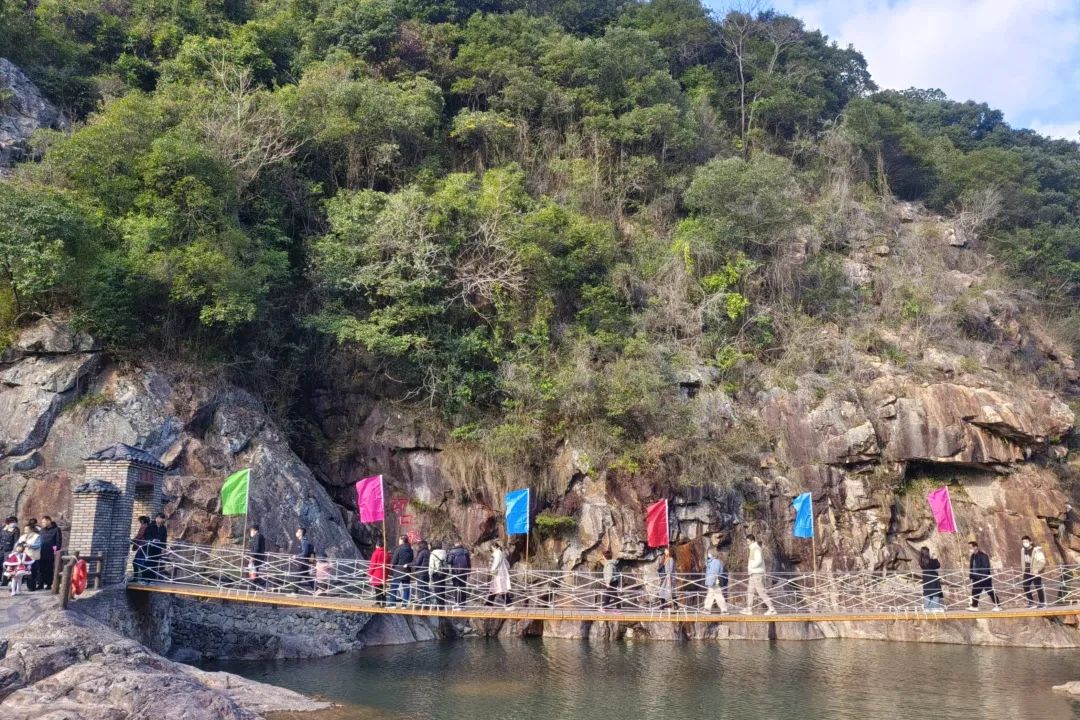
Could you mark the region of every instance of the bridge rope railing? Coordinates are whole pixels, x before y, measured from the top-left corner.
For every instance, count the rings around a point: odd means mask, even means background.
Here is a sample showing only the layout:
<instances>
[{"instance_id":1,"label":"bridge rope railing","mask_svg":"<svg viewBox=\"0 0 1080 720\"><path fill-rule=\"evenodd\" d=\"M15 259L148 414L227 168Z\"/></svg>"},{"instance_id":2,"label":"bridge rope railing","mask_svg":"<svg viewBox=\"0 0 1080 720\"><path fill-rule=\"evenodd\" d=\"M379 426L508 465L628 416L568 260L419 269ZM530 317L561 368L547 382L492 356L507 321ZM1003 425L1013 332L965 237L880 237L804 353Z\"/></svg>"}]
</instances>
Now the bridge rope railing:
<instances>
[{"instance_id":1,"label":"bridge rope railing","mask_svg":"<svg viewBox=\"0 0 1080 720\"><path fill-rule=\"evenodd\" d=\"M279 553L252 554L237 548L174 544L162 549L150 560L142 578L131 581L204 588L239 594L267 593L348 599L376 606L405 606L446 610L537 608L570 614L618 612L653 613L673 612L700 613L708 591L703 573L677 573L669 584L650 569L619 573L610 585L602 572L582 570L544 570L511 568L508 583L495 583L488 567L430 572L427 568L399 569L386 567L383 581L368 561L353 559L306 559ZM873 570L766 573L762 583L772 606L778 614L810 613L845 614L889 613L901 615L967 609L973 596L968 568L939 570L942 599L937 603L926 602L921 570L916 568L889 571ZM1080 566L1060 566L1044 569L1037 584L1027 580L1019 568L994 568L991 579L994 598L984 592L979 598L979 610L1027 608L1042 605L1060 606L1080 603ZM750 575L736 572L725 575L721 592L731 613L747 610ZM768 607L758 598L751 604L754 612L761 613Z\"/></svg>"}]
</instances>

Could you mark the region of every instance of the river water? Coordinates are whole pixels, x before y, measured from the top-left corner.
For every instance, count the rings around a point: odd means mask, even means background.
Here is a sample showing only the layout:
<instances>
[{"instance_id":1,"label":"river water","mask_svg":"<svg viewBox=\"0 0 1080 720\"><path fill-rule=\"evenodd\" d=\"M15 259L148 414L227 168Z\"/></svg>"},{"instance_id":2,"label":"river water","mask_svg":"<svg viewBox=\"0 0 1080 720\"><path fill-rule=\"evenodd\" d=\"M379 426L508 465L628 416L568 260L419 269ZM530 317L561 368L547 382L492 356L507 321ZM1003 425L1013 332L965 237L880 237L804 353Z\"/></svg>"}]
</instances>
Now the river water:
<instances>
[{"instance_id":1,"label":"river water","mask_svg":"<svg viewBox=\"0 0 1080 720\"><path fill-rule=\"evenodd\" d=\"M801 642L645 642L593 643L569 640L470 639L365 649L358 653L311 660L223 662L207 668L225 670L342 704L337 710L305 716L311 720L377 720L404 719L457 720L605 720L717 718L737 720L812 718L863 720L874 718L932 719L1080 718L1080 705L1050 690L1052 685L1080 678L1080 651L978 647L848 640Z\"/></svg>"}]
</instances>

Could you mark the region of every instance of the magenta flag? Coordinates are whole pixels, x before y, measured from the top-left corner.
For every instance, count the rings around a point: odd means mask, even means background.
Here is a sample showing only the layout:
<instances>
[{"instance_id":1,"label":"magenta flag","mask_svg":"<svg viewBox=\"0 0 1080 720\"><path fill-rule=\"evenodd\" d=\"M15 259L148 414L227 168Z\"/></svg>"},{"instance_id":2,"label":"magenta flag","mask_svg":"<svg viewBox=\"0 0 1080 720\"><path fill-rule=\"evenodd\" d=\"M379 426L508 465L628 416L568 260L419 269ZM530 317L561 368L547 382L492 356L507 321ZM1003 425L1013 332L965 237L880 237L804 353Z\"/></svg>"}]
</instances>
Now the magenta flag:
<instances>
[{"instance_id":1,"label":"magenta flag","mask_svg":"<svg viewBox=\"0 0 1080 720\"><path fill-rule=\"evenodd\" d=\"M360 522L366 523L373 522L379 522L384 520L384 507L383 480L382 475L361 479L356 484Z\"/></svg>"},{"instance_id":2,"label":"magenta flag","mask_svg":"<svg viewBox=\"0 0 1080 720\"><path fill-rule=\"evenodd\" d=\"M938 532L945 533L956 533L956 527L949 492L947 487L942 487L928 493L927 499L936 522Z\"/></svg>"}]
</instances>

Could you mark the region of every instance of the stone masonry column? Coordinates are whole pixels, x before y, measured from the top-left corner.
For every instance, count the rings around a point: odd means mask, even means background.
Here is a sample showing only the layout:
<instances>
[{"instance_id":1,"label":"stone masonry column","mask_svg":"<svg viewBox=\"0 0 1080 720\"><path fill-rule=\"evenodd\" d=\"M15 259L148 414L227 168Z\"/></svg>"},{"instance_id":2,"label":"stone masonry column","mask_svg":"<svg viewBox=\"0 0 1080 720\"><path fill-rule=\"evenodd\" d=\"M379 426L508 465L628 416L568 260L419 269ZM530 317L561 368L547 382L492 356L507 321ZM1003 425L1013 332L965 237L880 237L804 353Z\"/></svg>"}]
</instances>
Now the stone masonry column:
<instances>
[{"instance_id":1,"label":"stone masonry column","mask_svg":"<svg viewBox=\"0 0 1080 720\"><path fill-rule=\"evenodd\" d=\"M137 516L142 515L152 516L161 510L164 466L157 458L147 451L124 444L117 444L94 453L86 458L86 473L88 477L99 478L117 487L119 494L115 502L109 530L110 539L106 553L105 574L108 582L121 582L125 577L131 551L131 539L137 526Z\"/></svg>"},{"instance_id":2,"label":"stone masonry column","mask_svg":"<svg viewBox=\"0 0 1080 720\"><path fill-rule=\"evenodd\" d=\"M121 495L120 489L114 484L100 478L91 478L73 489L73 509L68 541L68 549L72 552L79 551L85 554L103 552L108 560L113 549L113 532L116 507ZM102 580L103 584L123 581L123 565L118 575L107 563Z\"/></svg>"}]
</instances>

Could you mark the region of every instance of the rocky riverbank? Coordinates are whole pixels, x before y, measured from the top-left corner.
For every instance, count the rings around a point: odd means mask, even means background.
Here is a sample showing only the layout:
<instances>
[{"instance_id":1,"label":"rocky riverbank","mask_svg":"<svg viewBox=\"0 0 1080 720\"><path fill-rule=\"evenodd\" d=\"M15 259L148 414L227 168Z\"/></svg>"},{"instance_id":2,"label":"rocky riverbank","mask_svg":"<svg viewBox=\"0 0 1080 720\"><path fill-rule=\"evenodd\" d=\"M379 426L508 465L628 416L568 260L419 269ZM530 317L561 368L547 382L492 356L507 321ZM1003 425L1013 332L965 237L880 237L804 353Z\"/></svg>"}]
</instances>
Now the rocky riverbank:
<instances>
[{"instance_id":1,"label":"rocky riverbank","mask_svg":"<svg viewBox=\"0 0 1080 720\"><path fill-rule=\"evenodd\" d=\"M327 703L311 700L291 691L248 680L232 674L207 672L164 658L131 639L119 635L104 624L84 614L56 609L54 596L38 596L3 600L3 616L17 616L16 622L0 629L0 716L8 720L110 720L123 717L151 717L163 720L256 720L271 712L320 710L329 707Z\"/></svg>"}]
</instances>

